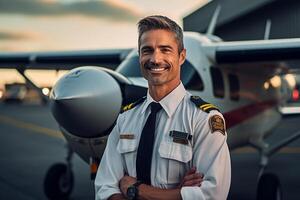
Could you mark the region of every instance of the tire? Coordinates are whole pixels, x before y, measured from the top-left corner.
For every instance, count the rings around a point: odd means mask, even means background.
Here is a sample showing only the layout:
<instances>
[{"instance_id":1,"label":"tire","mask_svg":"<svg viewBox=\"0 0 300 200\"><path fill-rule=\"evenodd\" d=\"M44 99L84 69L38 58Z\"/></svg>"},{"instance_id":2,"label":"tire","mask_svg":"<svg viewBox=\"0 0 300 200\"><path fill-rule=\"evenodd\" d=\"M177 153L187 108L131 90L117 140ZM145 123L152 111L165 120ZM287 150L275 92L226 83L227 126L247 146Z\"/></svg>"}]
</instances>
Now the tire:
<instances>
[{"instance_id":1,"label":"tire","mask_svg":"<svg viewBox=\"0 0 300 200\"><path fill-rule=\"evenodd\" d=\"M261 176L258 183L257 192L257 200L281 200L282 198L281 188L279 179L278 178L275 174L267 173Z\"/></svg>"},{"instance_id":2,"label":"tire","mask_svg":"<svg viewBox=\"0 0 300 200\"><path fill-rule=\"evenodd\" d=\"M46 175L44 182L44 191L46 196L50 199L67 199L72 191L74 183L74 179L72 171L70 171L70 174L68 178L67 175L67 165L62 163L58 163L50 167Z\"/></svg>"}]
</instances>

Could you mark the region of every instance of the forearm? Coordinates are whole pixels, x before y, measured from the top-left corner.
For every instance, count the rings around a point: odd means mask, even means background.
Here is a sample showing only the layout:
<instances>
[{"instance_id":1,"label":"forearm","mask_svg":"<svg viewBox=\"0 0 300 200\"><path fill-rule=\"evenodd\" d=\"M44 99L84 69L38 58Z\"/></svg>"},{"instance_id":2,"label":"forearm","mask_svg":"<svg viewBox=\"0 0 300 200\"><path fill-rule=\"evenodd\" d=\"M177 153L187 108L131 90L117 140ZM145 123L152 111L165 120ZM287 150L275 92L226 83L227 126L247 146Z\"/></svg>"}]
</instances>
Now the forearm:
<instances>
[{"instance_id":1,"label":"forearm","mask_svg":"<svg viewBox=\"0 0 300 200\"><path fill-rule=\"evenodd\" d=\"M107 199L109 200L126 200L126 198L121 194L114 194Z\"/></svg>"},{"instance_id":2,"label":"forearm","mask_svg":"<svg viewBox=\"0 0 300 200\"><path fill-rule=\"evenodd\" d=\"M124 169L122 161L122 156L118 151L116 147L119 141L119 132L118 125L116 125L110 134L108 138L107 144L100 163L95 180L95 186L96 200L101 200L108 199L115 194L121 194L119 187L119 179L124 176Z\"/></svg>"},{"instance_id":3,"label":"forearm","mask_svg":"<svg viewBox=\"0 0 300 200\"><path fill-rule=\"evenodd\" d=\"M181 200L180 188L172 189L162 189L150 186L145 184L141 184L139 187L139 200Z\"/></svg>"}]
</instances>

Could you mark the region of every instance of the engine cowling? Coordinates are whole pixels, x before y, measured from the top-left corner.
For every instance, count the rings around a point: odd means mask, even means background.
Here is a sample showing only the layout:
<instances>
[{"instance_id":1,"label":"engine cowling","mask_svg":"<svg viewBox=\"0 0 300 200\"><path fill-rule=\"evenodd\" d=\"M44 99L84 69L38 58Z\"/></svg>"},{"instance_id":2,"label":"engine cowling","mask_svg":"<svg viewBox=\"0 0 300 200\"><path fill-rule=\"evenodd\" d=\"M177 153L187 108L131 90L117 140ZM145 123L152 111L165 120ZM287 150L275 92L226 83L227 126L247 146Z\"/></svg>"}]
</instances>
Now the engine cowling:
<instances>
[{"instance_id":1,"label":"engine cowling","mask_svg":"<svg viewBox=\"0 0 300 200\"><path fill-rule=\"evenodd\" d=\"M122 92L116 79L111 76L107 71L99 67L80 67L72 70L61 78L54 86L50 95L52 114L61 127L73 135L82 138L94 138L106 135L108 130L112 127L120 111L122 104Z\"/></svg>"}]
</instances>

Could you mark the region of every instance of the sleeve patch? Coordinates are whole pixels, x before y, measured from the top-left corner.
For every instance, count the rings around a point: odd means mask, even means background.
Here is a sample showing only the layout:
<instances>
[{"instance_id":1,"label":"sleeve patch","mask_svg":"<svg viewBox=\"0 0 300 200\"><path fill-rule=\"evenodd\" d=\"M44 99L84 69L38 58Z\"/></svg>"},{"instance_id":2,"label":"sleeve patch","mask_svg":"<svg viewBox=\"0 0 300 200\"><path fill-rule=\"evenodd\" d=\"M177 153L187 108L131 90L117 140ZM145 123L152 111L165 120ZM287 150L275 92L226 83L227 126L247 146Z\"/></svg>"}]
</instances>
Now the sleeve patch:
<instances>
[{"instance_id":1,"label":"sleeve patch","mask_svg":"<svg viewBox=\"0 0 300 200\"><path fill-rule=\"evenodd\" d=\"M219 132L224 135L225 135L225 123L223 119L224 118L222 118L218 115L213 115L211 118L210 116L209 123L211 131L211 133L218 132Z\"/></svg>"}]
</instances>

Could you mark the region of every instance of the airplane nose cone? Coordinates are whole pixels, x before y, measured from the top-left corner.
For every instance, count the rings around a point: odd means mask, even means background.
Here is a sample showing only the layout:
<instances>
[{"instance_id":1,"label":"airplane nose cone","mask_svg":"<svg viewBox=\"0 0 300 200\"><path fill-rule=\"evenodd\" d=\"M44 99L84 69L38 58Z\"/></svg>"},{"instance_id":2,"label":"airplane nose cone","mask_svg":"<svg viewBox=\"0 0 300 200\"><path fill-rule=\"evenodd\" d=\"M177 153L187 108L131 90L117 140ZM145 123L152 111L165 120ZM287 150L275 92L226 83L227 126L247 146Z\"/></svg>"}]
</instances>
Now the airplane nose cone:
<instances>
[{"instance_id":1,"label":"airplane nose cone","mask_svg":"<svg viewBox=\"0 0 300 200\"><path fill-rule=\"evenodd\" d=\"M120 87L117 81L110 75L99 67L80 67L72 70L61 78L54 86L51 92L50 97L51 101L50 102L52 114L61 127L62 127L72 134L79 137L90 138L97 137L107 133L105 132L112 127L120 111L122 103L122 95Z\"/></svg>"}]
</instances>

